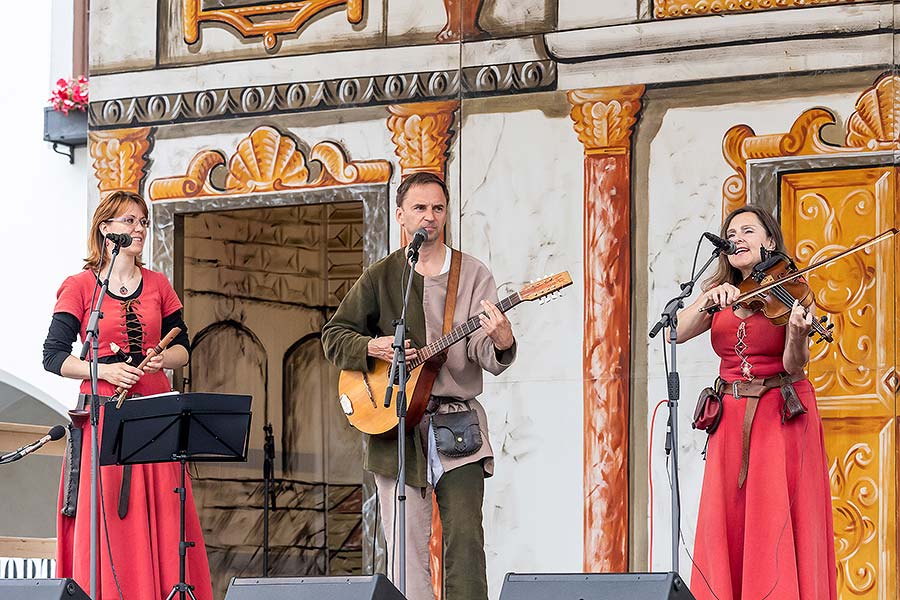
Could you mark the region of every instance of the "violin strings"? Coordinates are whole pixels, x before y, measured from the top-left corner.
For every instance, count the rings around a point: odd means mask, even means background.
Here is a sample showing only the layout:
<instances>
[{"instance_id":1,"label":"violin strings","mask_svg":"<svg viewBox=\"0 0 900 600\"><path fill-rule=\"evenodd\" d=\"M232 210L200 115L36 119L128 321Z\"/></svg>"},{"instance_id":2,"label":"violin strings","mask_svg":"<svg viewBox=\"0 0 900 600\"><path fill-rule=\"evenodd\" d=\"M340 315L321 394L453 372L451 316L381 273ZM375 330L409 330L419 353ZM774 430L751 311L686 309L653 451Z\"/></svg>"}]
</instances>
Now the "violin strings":
<instances>
[{"instance_id":1,"label":"violin strings","mask_svg":"<svg viewBox=\"0 0 900 600\"><path fill-rule=\"evenodd\" d=\"M791 293L780 286L775 286L770 290L776 298L782 302L786 306L791 307L796 300ZM825 335L827 332L818 320L814 318L812 324L813 329L820 335Z\"/></svg>"}]
</instances>

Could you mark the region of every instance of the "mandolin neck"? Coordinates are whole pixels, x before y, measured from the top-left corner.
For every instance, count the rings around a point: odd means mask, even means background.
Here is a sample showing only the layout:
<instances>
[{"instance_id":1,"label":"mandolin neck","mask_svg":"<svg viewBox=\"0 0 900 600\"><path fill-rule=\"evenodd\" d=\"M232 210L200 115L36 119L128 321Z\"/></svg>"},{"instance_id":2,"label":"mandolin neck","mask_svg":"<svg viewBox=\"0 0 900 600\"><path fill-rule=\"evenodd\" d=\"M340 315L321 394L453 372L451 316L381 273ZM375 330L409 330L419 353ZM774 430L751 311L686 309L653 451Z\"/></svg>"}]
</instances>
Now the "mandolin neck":
<instances>
[{"instance_id":1,"label":"mandolin neck","mask_svg":"<svg viewBox=\"0 0 900 600\"><path fill-rule=\"evenodd\" d=\"M411 361L409 365L411 369L415 368L444 351L451 346L470 335L481 327L480 316L482 312L454 328L448 333L437 340L419 349L416 359ZM518 293L514 293L497 303L497 307L505 313L523 301Z\"/></svg>"}]
</instances>

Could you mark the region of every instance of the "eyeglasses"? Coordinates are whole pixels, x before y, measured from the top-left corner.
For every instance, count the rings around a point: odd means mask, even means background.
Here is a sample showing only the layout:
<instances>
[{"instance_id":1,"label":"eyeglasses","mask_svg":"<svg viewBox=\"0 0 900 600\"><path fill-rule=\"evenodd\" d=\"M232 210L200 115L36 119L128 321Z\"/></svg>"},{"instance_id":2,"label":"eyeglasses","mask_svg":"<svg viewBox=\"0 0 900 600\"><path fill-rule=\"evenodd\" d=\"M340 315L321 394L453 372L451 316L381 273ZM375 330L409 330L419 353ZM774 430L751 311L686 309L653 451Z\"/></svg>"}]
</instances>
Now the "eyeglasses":
<instances>
[{"instance_id":1,"label":"eyeglasses","mask_svg":"<svg viewBox=\"0 0 900 600\"><path fill-rule=\"evenodd\" d=\"M136 224L140 224L144 229L148 228L150 224L150 220L146 217L138 219L132 216L124 216L115 218L107 219L106 222L117 222L125 224L128 226L133 228Z\"/></svg>"}]
</instances>

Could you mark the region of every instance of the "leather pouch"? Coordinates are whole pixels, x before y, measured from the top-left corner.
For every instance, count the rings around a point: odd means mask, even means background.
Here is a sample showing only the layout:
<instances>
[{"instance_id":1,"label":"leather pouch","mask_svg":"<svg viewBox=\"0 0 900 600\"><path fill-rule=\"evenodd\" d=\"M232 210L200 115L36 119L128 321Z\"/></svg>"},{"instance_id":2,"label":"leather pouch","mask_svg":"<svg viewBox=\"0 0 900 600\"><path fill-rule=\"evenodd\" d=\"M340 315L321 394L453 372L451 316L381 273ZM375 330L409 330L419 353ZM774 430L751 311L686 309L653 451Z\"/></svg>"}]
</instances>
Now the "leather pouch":
<instances>
[{"instance_id":1,"label":"leather pouch","mask_svg":"<svg viewBox=\"0 0 900 600\"><path fill-rule=\"evenodd\" d=\"M81 427L70 423L66 426L67 432L67 438L65 460L64 482L63 487L64 493L61 512L64 516L74 517L76 513L80 478L82 443L83 431Z\"/></svg>"},{"instance_id":2,"label":"leather pouch","mask_svg":"<svg viewBox=\"0 0 900 600\"><path fill-rule=\"evenodd\" d=\"M692 427L695 429L705 430L710 435L714 433L718 426L722 417L723 407L722 394L715 387L704 388L701 392L694 411Z\"/></svg>"},{"instance_id":3,"label":"leather pouch","mask_svg":"<svg viewBox=\"0 0 900 600\"><path fill-rule=\"evenodd\" d=\"M784 401L782 409L782 423L802 414L807 413L807 409L802 403L792 383L787 376L782 378L782 384L780 390Z\"/></svg>"},{"instance_id":4,"label":"leather pouch","mask_svg":"<svg viewBox=\"0 0 900 600\"><path fill-rule=\"evenodd\" d=\"M468 456L478 451L483 444L477 413L474 409L460 412L440 413L431 415L431 423L434 433L437 451L445 456L453 458Z\"/></svg>"}]
</instances>

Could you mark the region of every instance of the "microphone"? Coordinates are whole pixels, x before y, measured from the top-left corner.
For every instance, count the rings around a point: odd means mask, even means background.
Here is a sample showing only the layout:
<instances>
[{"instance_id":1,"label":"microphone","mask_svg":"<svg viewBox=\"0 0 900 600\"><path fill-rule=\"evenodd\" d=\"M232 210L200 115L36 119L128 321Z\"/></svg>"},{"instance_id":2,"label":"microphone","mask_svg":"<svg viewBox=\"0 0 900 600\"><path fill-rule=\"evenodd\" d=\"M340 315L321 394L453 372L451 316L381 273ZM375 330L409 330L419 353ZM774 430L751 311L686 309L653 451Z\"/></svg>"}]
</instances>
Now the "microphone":
<instances>
[{"instance_id":1,"label":"microphone","mask_svg":"<svg viewBox=\"0 0 900 600\"><path fill-rule=\"evenodd\" d=\"M417 253L422 244L426 241L427 237L427 231L423 228L419 228L414 234L411 242L409 248L408 255L411 256Z\"/></svg>"},{"instance_id":2,"label":"microphone","mask_svg":"<svg viewBox=\"0 0 900 600\"><path fill-rule=\"evenodd\" d=\"M727 255L732 255L737 252L737 248L734 242L708 232L706 232L702 235L711 242L718 250Z\"/></svg>"},{"instance_id":3,"label":"microphone","mask_svg":"<svg viewBox=\"0 0 900 600\"><path fill-rule=\"evenodd\" d=\"M60 425L56 425L49 430L47 434L34 443L23 446L14 452L0 457L0 463L12 462L21 458L38 450L50 441L55 441L61 439L65 434L65 428Z\"/></svg>"},{"instance_id":4,"label":"microphone","mask_svg":"<svg viewBox=\"0 0 900 600\"><path fill-rule=\"evenodd\" d=\"M112 233L108 233L104 236L112 242L122 248L130 246L132 242L132 238L129 234L125 233L119 234Z\"/></svg>"}]
</instances>

